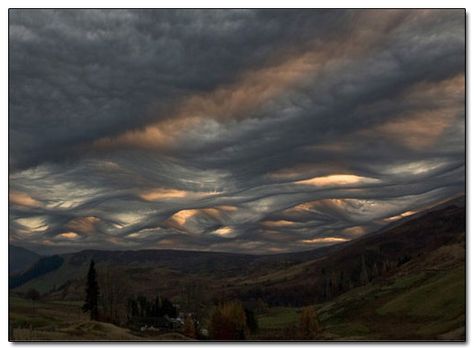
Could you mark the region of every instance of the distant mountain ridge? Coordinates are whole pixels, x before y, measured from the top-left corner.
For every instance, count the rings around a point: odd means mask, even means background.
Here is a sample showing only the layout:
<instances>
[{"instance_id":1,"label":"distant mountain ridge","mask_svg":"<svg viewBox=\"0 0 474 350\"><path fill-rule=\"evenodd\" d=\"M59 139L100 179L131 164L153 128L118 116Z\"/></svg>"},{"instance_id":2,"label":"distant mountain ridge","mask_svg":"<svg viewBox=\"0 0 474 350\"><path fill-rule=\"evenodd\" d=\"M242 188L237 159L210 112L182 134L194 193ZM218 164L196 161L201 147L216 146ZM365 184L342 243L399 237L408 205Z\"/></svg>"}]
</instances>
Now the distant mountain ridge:
<instances>
[{"instance_id":1,"label":"distant mountain ridge","mask_svg":"<svg viewBox=\"0 0 474 350\"><path fill-rule=\"evenodd\" d=\"M56 260L51 266L48 261L41 263L49 269L35 267L27 271L16 280L21 283L11 285L17 287L24 285L38 287L44 292L72 281L84 278L89 263L92 259L97 263L98 269L111 268L129 275L134 281L138 281L137 288L152 288L155 279L160 281L159 288L168 288L170 295L178 290L179 281L187 279L212 281L220 280L224 286L230 283L223 282L230 279L240 293L254 294L253 288L262 288L258 281L267 281L264 288L278 289L278 293L285 294L287 289L294 293L294 289L307 290L309 294L313 288L320 288L322 270L348 274L358 274L362 255L367 264L383 264L385 259L393 263L400 259L434 249L453 240L457 240L465 231L465 198L460 197L404 219L397 225L389 225L378 231L344 243L301 252L265 255L176 250L130 250L122 251L88 250L60 255L62 260ZM279 276L285 276L281 281Z\"/></svg>"}]
</instances>

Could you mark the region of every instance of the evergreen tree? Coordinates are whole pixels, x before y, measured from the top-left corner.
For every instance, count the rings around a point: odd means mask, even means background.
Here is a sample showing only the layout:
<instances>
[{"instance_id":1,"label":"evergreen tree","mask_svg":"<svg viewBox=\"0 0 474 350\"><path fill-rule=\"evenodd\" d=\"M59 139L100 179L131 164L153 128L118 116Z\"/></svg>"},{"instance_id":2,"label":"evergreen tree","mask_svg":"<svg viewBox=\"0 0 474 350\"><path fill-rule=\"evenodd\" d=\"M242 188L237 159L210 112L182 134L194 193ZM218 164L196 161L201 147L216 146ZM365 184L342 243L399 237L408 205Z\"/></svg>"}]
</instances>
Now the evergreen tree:
<instances>
[{"instance_id":1,"label":"evergreen tree","mask_svg":"<svg viewBox=\"0 0 474 350\"><path fill-rule=\"evenodd\" d=\"M164 298L162 302L162 313L165 315L167 315L172 318L176 318L177 316L177 310L175 306L173 305L171 301L165 298Z\"/></svg>"},{"instance_id":2,"label":"evergreen tree","mask_svg":"<svg viewBox=\"0 0 474 350\"><path fill-rule=\"evenodd\" d=\"M252 310L245 308L244 311L245 313L247 326L250 332L253 334L257 333L258 329L258 322L254 312Z\"/></svg>"},{"instance_id":3,"label":"evergreen tree","mask_svg":"<svg viewBox=\"0 0 474 350\"><path fill-rule=\"evenodd\" d=\"M153 306L152 316L154 317L158 317L163 316L162 309L162 300L160 296L158 295L155 299Z\"/></svg>"},{"instance_id":4,"label":"evergreen tree","mask_svg":"<svg viewBox=\"0 0 474 350\"><path fill-rule=\"evenodd\" d=\"M83 312L90 312L90 320L98 320L98 307L99 291L99 287L97 281L97 277L95 268L95 264L93 260L91 261L87 277L86 293L86 297L85 302L82 308Z\"/></svg>"},{"instance_id":5,"label":"evergreen tree","mask_svg":"<svg viewBox=\"0 0 474 350\"><path fill-rule=\"evenodd\" d=\"M145 296L139 295L136 300L138 307L138 316L141 317L149 317L151 313L151 307L150 303Z\"/></svg>"},{"instance_id":6,"label":"evergreen tree","mask_svg":"<svg viewBox=\"0 0 474 350\"><path fill-rule=\"evenodd\" d=\"M138 314L138 305L135 299L136 298L130 298L128 299L127 312L127 316L128 322L131 322L135 316L136 317Z\"/></svg>"},{"instance_id":7,"label":"evergreen tree","mask_svg":"<svg viewBox=\"0 0 474 350\"><path fill-rule=\"evenodd\" d=\"M35 312L35 302L40 299L41 295L40 294L36 289L32 288L28 290L26 294L26 298L32 300L33 306L33 312Z\"/></svg>"}]
</instances>

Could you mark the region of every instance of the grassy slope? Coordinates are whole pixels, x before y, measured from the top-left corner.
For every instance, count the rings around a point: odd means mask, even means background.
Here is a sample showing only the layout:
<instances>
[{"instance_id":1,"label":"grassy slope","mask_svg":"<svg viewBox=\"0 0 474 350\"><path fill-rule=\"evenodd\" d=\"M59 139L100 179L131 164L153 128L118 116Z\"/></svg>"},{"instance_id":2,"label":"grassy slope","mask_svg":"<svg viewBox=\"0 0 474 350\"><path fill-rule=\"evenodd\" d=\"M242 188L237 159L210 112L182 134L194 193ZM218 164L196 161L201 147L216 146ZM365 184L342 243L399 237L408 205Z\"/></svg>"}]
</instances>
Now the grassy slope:
<instances>
[{"instance_id":1,"label":"grassy slope","mask_svg":"<svg viewBox=\"0 0 474 350\"><path fill-rule=\"evenodd\" d=\"M414 339L462 339L465 332L464 297L463 267L448 272L432 273L427 276L422 274L415 277L411 276L401 278L398 282L382 287L376 284L365 286L352 291L341 296L332 302L322 305L320 311L320 317L326 331L324 337L331 339Z\"/></svg>"},{"instance_id":2,"label":"grassy slope","mask_svg":"<svg viewBox=\"0 0 474 350\"><path fill-rule=\"evenodd\" d=\"M32 288L37 289L41 293L45 293L49 291L55 287L59 287L67 281L71 279L76 278L80 276L86 276L87 272L87 266L82 266L78 268L73 267L65 262L60 268L28 282L19 287L15 288L15 291L25 292Z\"/></svg>"},{"instance_id":3,"label":"grassy slope","mask_svg":"<svg viewBox=\"0 0 474 350\"><path fill-rule=\"evenodd\" d=\"M324 304L316 305L323 330L320 335L320 339L337 340L459 340L465 339L465 284L464 247L460 244L442 247L428 255L414 260L404 266L397 275L388 280L375 281L368 285L351 290ZM279 339L291 336L291 331L297 324L300 308L272 308L267 312L259 316L260 334L255 337L260 340L268 337ZM429 269L423 268L430 265Z\"/></svg>"},{"instance_id":4,"label":"grassy slope","mask_svg":"<svg viewBox=\"0 0 474 350\"><path fill-rule=\"evenodd\" d=\"M90 321L87 316L81 310L82 302L46 301L39 301L34 303L31 301L16 297L10 297L10 311L9 318L11 330L9 339L19 341L50 340L60 341L65 340L81 341L86 340L104 341L109 340L138 341L163 340L188 340L190 339L177 332L151 335L134 334L128 329L122 328L109 323Z\"/></svg>"}]
</instances>

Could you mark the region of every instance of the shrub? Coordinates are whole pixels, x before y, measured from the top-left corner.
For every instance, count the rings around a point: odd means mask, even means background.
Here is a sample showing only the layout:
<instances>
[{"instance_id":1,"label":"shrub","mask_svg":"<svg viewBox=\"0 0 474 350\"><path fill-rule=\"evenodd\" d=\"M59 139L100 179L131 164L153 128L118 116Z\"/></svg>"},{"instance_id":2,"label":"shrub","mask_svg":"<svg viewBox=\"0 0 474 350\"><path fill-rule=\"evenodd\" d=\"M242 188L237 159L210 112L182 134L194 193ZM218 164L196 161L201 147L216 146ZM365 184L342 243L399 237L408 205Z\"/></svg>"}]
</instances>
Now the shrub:
<instances>
[{"instance_id":1,"label":"shrub","mask_svg":"<svg viewBox=\"0 0 474 350\"><path fill-rule=\"evenodd\" d=\"M229 303L220 304L213 312L210 319L209 331L212 339L219 340L238 340L245 339L247 331L246 315L243 306L238 302L227 302Z\"/></svg>"},{"instance_id":2,"label":"shrub","mask_svg":"<svg viewBox=\"0 0 474 350\"><path fill-rule=\"evenodd\" d=\"M184 335L190 338L196 338L197 336L197 334L195 324L193 319L189 313L184 319L183 332Z\"/></svg>"},{"instance_id":3,"label":"shrub","mask_svg":"<svg viewBox=\"0 0 474 350\"><path fill-rule=\"evenodd\" d=\"M299 324L299 331L301 339L315 339L317 336L320 330L319 322L315 308L312 306L308 306L303 309L300 315Z\"/></svg>"}]
</instances>

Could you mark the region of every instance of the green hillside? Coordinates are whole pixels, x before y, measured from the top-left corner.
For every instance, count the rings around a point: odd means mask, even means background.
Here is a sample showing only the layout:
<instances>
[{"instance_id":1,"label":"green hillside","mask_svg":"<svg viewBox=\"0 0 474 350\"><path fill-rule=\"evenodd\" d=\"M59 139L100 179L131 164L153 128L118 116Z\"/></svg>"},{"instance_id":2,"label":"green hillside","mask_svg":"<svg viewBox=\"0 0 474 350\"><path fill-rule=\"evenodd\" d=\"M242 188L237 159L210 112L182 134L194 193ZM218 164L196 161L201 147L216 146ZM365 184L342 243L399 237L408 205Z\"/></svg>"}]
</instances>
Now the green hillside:
<instances>
[{"instance_id":1,"label":"green hillside","mask_svg":"<svg viewBox=\"0 0 474 350\"><path fill-rule=\"evenodd\" d=\"M388 280L375 281L365 286L353 289L328 302L316 305L322 330L318 339L323 340L465 340L465 271L463 255L451 256L443 256L450 259L450 264L446 267L446 261L440 261L438 265L432 265L429 270L424 267L427 260L434 256L441 257L438 250L429 256L413 262L399 271L399 274ZM259 315L260 333L255 337L259 339L292 339L297 324L301 308L274 307ZM448 248L459 253L464 249L460 244Z\"/></svg>"}]
</instances>

